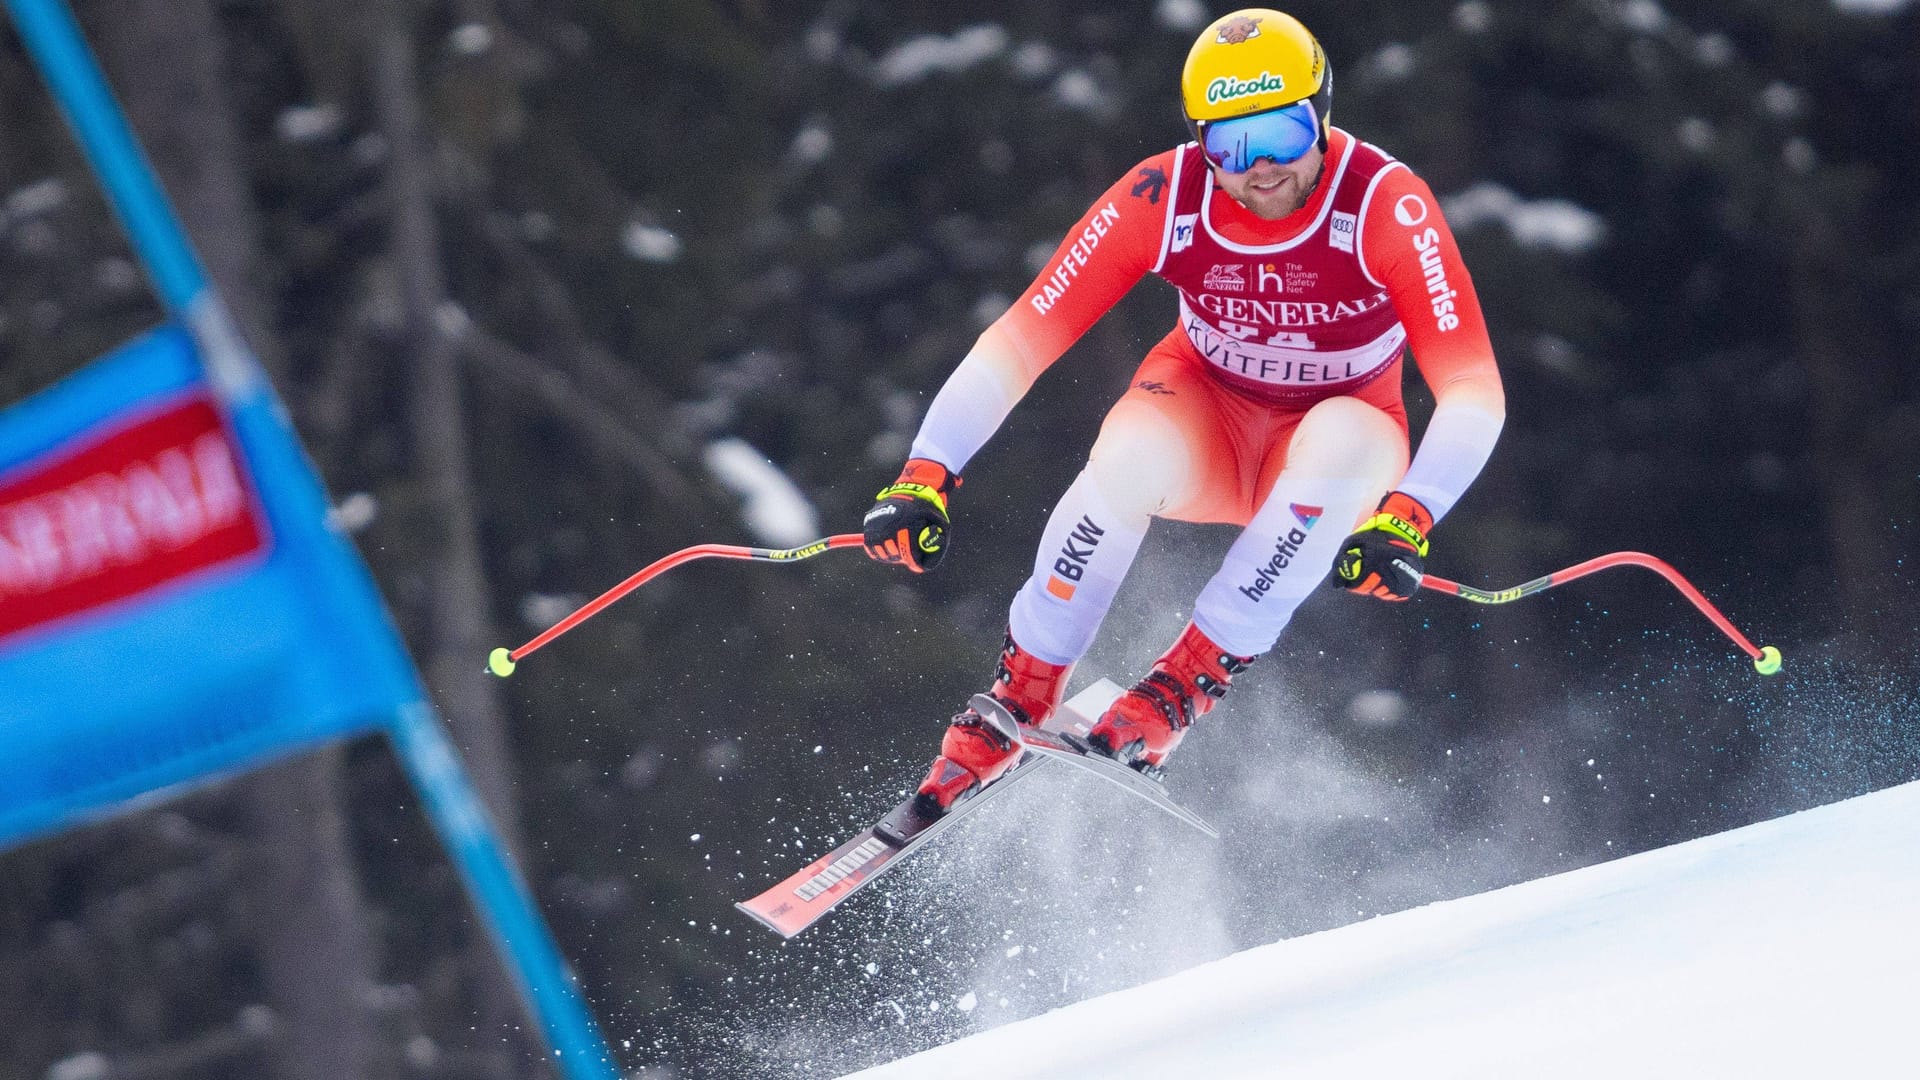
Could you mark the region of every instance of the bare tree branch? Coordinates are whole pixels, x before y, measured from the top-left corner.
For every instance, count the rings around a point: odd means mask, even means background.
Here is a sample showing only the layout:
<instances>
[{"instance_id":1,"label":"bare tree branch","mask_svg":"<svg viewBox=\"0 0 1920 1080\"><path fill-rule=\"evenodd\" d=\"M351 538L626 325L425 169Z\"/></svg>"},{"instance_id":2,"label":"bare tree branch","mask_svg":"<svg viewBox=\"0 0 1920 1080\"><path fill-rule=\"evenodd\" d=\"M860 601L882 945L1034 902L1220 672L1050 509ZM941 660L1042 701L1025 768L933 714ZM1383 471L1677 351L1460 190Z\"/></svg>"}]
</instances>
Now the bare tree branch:
<instances>
[{"instance_id":1,"label":"bare tree branch","mask_svg":"<svg viewBox=\"0 0 1920 1080\"><path fill-rule=\"evenodd\" d=\"M461 355L485 377L478 384L487 389L507 392L503 396L514 401L535 400L612 459L627 467L657 498L674 503L693 502L699 497L695 486L637 425L577 385L573 377L544 363L485 330L470 328L461 340Z\"/></svg>"}]
</instances>

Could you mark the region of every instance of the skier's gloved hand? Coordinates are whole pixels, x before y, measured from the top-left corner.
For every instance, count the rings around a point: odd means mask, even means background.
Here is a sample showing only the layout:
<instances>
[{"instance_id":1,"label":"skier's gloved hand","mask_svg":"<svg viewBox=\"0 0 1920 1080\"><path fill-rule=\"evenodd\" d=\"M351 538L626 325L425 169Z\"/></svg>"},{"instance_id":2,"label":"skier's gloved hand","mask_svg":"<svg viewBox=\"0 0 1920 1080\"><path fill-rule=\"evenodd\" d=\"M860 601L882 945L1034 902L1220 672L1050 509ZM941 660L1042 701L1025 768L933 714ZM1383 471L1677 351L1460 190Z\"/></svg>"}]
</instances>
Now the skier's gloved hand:
<instances>
[{"instance_id":1,"label":"skier's gloved hand","mask_svg":"<svg viewBox=\"0 0 1920 1080\"><path fill-rule=\"evenodd\" d=\"M960 485L960 476L950 473L945 466L926 458L909 459L896 481L876 495L876 502L863 518L864 546L868 556L878 561L903 565L916 573L935 568L944 556L949 545L951 529L947 508L947 496Z\"/></svg>"},{"instance_id":2,"label":"skier's gloved hand","mask_svg":"<svg viewBox=\"0 0 1920 1080\"><path fill-rule=\"evenodd\" d=\"M1391 601L1405 601L1417 591L1424 576L1424 558L1429 549L1427 534L1434 524L1432 514L1417 500L1403 492L1390 492L1382 501L1376 512L1342 543L1333 571L1333 583L1354 592Z\"/></svg>"}]
</instances>

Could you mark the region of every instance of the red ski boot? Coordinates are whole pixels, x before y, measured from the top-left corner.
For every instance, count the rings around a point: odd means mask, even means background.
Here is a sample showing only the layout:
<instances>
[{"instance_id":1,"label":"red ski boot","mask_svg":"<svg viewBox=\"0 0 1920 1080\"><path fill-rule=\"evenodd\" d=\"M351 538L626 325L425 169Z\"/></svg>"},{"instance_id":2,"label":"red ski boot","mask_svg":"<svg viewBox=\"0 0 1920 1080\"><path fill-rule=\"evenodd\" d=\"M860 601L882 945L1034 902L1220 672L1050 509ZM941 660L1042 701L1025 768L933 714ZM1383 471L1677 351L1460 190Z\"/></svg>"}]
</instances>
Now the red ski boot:
<instances>
[{"instance_id":1,"label":"red ski boot","mask_svg":"<svg viewBox=\"0 0 1920 1080\"><path fill-rule=\"evenodd\" d=\"M1177 641L1156 663L1149 673L1112 703L1089 732L1086 740L1093 748L1143 772L1157 775L1188 727L1225 695L1233 676L1245 670L1255 657L1239 657L1226 653L1190 622Z\"/></svg>"},{"instance_id":2,"label":"red ski boot","mask_svg":"<svg viewBox=\"0 0 1920 1080\"><path fill-rule=\"evenodd\" d=\"M928 817L944 814L955 802L998 779L1019 760L1021 752L1019 732L1004 730L993 717L985 717L970 707L954 717L942 740L941 751L915 795L919 812ZM1052 665L1019 648L1008 633L989 695L1000 702L1022 725L1037 726L1049 718L1061 702L1071 665Z\"/></svg>"}]
</instances>

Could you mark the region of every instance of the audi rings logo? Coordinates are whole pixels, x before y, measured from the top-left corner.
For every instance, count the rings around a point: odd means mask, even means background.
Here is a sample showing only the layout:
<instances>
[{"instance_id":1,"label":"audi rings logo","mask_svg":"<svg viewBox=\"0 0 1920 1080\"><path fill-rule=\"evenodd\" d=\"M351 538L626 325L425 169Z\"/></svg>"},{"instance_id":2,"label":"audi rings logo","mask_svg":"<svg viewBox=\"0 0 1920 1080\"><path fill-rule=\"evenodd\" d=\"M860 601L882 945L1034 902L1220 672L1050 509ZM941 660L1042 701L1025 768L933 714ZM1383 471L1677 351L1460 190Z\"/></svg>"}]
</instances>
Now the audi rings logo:
<instances>
[{"instance_id":1,"label":"audi rings logo","mask_svg":"<svg viewBox=\"0 0 1920 1080\"><path fill-rule=\"evenodd\" d=\"M1404 226L1411 227L1416 226L1425 221L1428 215L1428 206L1420 196L1413 194L1407 194L1400 197L1395 204L1394 215L1397 221Z\"/></svg>"}]
</instances>

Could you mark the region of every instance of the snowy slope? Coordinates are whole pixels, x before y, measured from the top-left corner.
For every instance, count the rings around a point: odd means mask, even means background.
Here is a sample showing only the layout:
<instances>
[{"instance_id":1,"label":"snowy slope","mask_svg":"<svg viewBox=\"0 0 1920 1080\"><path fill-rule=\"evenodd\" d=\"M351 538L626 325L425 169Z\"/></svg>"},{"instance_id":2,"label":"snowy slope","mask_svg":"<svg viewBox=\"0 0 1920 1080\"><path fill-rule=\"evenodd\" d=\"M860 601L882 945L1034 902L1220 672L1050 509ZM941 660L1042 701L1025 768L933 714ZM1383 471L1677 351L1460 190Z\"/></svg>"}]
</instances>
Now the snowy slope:
<instances>
[{"instance_id":1,"label":"snowy slope","mask_svg":"<svg viewBox=\"0 0 1920 1080\"><path fill-rule=\"evenodd\" d=\"M1582 870L1253 949L1161 980L1002 1027L856 1075L862 1080L1015 1078L1326 1077L1920 1077L1920 782Z\"/></svg>"}]
</instances>

